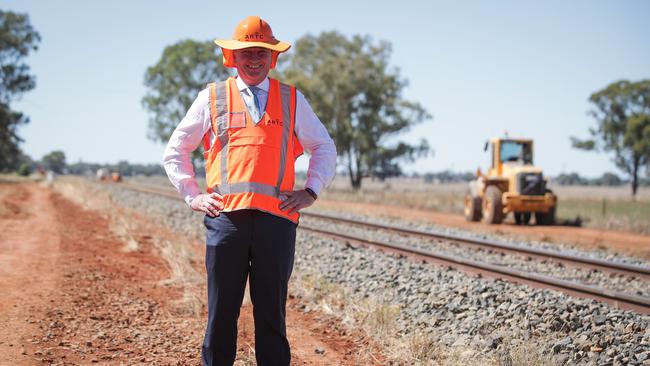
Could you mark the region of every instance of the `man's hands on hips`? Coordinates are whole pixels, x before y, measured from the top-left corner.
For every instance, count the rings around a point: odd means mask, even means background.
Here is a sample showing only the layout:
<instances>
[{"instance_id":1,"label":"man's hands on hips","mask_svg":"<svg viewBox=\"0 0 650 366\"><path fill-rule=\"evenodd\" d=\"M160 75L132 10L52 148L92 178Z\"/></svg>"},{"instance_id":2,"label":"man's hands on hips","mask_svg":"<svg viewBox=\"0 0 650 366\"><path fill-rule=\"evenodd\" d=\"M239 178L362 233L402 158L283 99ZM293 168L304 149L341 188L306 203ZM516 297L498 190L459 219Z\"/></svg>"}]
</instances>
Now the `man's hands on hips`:
<instances>
[{"instance_id":1,"label":"man's hands on hips","mask_svg":"<svg viewBox=\"0 0 650 366\"><path fill-rule=\"evenodd\" d=\"M223 210L224 206L223 203L223 199L221 195L215 192L208 194L200 194L191 201L190 206L194 211L198 211L203 212L209 216L214 217L219 216L219 211Z\"/></svg>"},{"instance_id":2,"label":"man's hands on hips","mask_svg":"<svg viewBox=\"0 0 650 366\"><path fill-rule=\"evenodd\" d=\"M281 192L280 196L281 202L279 206L280 210L286 211L291 214L300 210L309 207L316 201L307 191L303 190L298 190L296 191L289 191Z\"/></svg>"},{"instance_id":3,"label":"man's hands on hips","mask_svg":"<svg viewBox=\"0 0 650 366\"><path fill-rule=\"evenodd\" d=\"M304 190L298 190L294 191L282 191L280 197L282 201L279 206L280 210L288 212L290 214L312 205L316 201L309 193ZM195 211L203 212L209 216L214 217L219 216L219 212L224 208L222 195L213 192L209 194L201 194L197 196L191 201L190 206Z\"/></svg>"}]
</instances>

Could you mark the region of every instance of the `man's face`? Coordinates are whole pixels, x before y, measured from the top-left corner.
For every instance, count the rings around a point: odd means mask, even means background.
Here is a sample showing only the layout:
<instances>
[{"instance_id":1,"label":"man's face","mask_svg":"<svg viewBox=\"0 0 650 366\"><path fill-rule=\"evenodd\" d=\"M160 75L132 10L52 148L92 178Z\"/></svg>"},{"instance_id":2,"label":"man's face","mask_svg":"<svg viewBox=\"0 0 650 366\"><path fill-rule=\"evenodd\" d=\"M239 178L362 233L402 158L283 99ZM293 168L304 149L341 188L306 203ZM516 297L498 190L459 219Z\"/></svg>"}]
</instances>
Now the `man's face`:
<instances>
[{"instance_id":1,"label":"man's face","mask_svg":"<svg viewBox=\"0 0 650 366\"><path fill-rule=\"evenodd\" d=\"M234 62L239 75L247 85L257 85L265 79L270 69L272 60L272 51L261 47L253 47L239 50L234 50Z\"/></svg>"}]
</instances>

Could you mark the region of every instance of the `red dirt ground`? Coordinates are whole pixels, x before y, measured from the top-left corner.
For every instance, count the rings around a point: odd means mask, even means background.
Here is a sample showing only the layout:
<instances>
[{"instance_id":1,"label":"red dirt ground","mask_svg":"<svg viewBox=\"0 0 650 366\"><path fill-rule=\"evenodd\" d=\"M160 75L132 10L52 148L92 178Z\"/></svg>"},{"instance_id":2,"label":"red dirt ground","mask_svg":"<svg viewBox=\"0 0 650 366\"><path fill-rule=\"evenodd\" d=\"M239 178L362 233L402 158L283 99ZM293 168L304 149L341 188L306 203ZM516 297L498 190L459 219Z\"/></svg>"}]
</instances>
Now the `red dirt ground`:
<instances>
[{"instance_id":1,"label":"red dirt ground","mask_svg":"<svg viewBox=\"0 0 650 366\"><path fill-rule=\"evenodd\" d=\"M481 223L467 222L462 215L449 214L394 206L366 203L337 201L331 200L318 200L317 207L324 209L352 212L359 214L369 214L391 218L416 220L422 222L463 229L483 233L506 235L522 241L529 240L545 241L559 243L569 243L589 249L606 248L616 252L650 259L650 236L646 236L637 234L601 229L561 226L520 226L513 224L489 225Z\"/></svg>"},{"instance_id":2,"label":"red dirt ground","mask_svg":"<svg viewBox=\"0 0 650 366\"><path fill-rule=\"evenodd\" d=\"M110 231L109 219L99 213L82 208L49 189L34 183L11 184L0 183L0 290L3 295L0 308L0 365L56 364L61 365L91 364L198 365L205 316L205 309L199 317L180 313L170 304L182 296L183 289L165 282L170 276L170 269L151 242L155 233L143 231L130 234L139 242L136 251L125 251L125 241ZM293 365L337 365L354 364L355 356L369 346L364 337L341 329L335 319L314 312L305 313L296 299L290 299L288 310L288 332L292 348ZM248 305L243 307L240 322L238 365L254 364L252 308ZM140 230L152 230L144 225Z\"/></svg>"}]
</instances>

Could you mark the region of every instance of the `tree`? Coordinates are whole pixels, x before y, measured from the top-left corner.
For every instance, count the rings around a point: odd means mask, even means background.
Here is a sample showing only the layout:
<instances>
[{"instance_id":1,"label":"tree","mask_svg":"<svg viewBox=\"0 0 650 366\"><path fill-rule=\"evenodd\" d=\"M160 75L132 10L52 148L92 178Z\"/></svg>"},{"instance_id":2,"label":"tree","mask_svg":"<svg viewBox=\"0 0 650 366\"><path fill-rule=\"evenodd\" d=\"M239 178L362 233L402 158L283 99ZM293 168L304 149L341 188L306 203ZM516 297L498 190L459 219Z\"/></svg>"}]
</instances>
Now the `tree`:
<instances>
[{"instance_id":1,"label":"tree","mask_svg":"<svg viewBox=\"0 0 650 366\"><path fill-rule=\"evenodd\" d=\"M576 172L569 173L562 173L555 178L555 182L560 185L587 185L589 184L588 180L582 177Z\"/></svg>"},{"instance_id":2,"label":"tree","mask_svg":"<svg viewBox=\"0 0 650 366\"><path fill-rule=\"evenodd\" d=\"M53 151L46 155L41 159L41 163L45 169L50 170L58 174L62 174L66 166L66 158L64 152L57 150Z\"/></svg>"},{"instance_id":3,"label":"tree","mask_svg":"<svg viewBox=\"0 0 650 366\"><path fill-rule=\"evenodd\" d=\"M610 172L606 172L599 178L595 179L595 183L596 185L607 186L619 186L623 184L624 182L615 174Z\"/></svg>"},{"instance_id":4,"label":"tree","mask_svg":"<svg viewBox=\"0 0 650 366\"><path fill-rule=\"evenodd\" d=\"M398 160L402 157L409 159L414 156L426 153L429 148L426 140L422 140L419 146L414 146L401 142L396 145L391 147L377 146L375 151L369 151L366 159L369 176L378 178L382 181L387 178L401 176L403 173Z\"/></svg>"},{"instance_id":5,"label":"tree","mask_svg":"<svg viewBox=\"0 0 650 366\"><path fill-rule=\"evenodd\" d=\"M337 150L346 165L352 188L360 189L363 177L372 176L384 177L400 173L397 161L412 161L428 152L428 145L424 139L417 145L411 145L401 142L390 144L396 135L406 131L413 125L432 118L418 103L402 100L401 93L408 82L400 77L398 70L389 68L391 45L387 42L374 43L368 36L354 36L350 39L334 31L322 33L318 36L306 35L295 42L294 52L287 61L282 63L279 72L284 78L297 86L306 96L315 112L328 129L336 144Z\"/></svg>"},{"instance_id":6,"label":"tree","mask_svg":"<svg viewBox=\"0 0 650 366\"><path fill-rule=\"evenodd\" d=\"M118 162L116 166L115 166L114 170L118 172L123 176L132 176L133 174L134 167L128 161L122 160Z\"/></svg>"},{"instance_id":7,"label":"tree","mask_svg":"<svg viewBox=\"0 0 650 366\"><path fill-rule=\"evenodd\" d=\"M126 161L120 161L116 164L109 164L87 163L80 160L75 163L66 165L66 170L68 174L79 175L95 175L98 169L104 168L110 171L117 171L123 176L131 176L142 175L149 176L156 175L165 176L166 174L161 164L132 164Z\"/></svg>"},{"instance_id":8,"label":"tree","mask_svg":"<svg viewBox=\"0 0 650 366\"><path fill-rule=\"evenodd\" d=\"M215 45L209 41L202 42L193 40L183 40L165 48L160 60L146 70L144 81L147 91L142 100L142 104L152 115L149 122L148 136L151 140L166 143L177 125L184 116L199 91L205 88L208 83L228 78L229 73L215 54Z\"/></svg>"},{"instance_id":9,"label":"tree","mask_svg":"<svg viewBox=\"0 0 650 366\"><path fill-rule=\"evenodd\" d=\"M631 180L632 195L635 197L639 183L639 176L643 168L647 168L650 163L650 80L645 80L633 83L625 80L612 83L605 88L592 94L589 99L596 107L589 112L597 121L597 128L590 128L591 139L583 140L572 137L573 146L580 149L589 150L601 150L614 153L614 163L621 170L630 176Z\"/></svg>"},{"instance_id":10,"label":"tree","mask_svg":"<svg viewBox=\"0 0 650 366\"><path fill-rule=\"evenodd\" d=\"M21 152L18 144L22 141L17 132L19 126L29 122L28 117L19 112L11 110L10 106L11 102L19 98L24 93L35 87L35 77L29 74L29 66L23 61L31 51L35 51L41 36L31 27L28 15L0 10L0 171L7 171L16 169L19 163Z\"/></svg>"},{"instance_id":11,"label":"tree","mask_svg":"<svg viewBox=\"0 0 650 366\"><path fill-rule=\"evenodd\" d=\"M21 152L16 160L17 169L16 170L17 173L22 176L28 176L33 171L34 167L34 163L31 158L27 155Z\"/></svg>"}]
</instances>

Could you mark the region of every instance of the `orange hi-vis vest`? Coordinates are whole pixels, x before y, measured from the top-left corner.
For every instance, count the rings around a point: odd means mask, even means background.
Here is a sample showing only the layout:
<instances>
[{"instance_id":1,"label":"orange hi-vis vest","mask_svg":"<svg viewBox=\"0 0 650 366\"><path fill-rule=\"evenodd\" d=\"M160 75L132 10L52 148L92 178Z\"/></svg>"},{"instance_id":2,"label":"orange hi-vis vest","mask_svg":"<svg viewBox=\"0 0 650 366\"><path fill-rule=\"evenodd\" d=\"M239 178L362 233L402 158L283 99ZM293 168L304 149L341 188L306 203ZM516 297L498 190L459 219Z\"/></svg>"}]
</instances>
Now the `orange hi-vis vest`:
<instances>
[{"instance_id":1,"label":"orange hi-vis vest","mask_svg":"<svg viewBox=\"0 0 650 366\"><path fill-rule=\"evenodd\" d=\"M243 209L255 209L285 218L297 223L300 215L296 212L290 214L279 209L281 191L293 191L294 183L294 162L304 151L294 132L296 103L296 88L269 78L269 89L266 110L257 124L253 121L239 92L235 79L231 77L225 81L209 84L210 117L212 132L215 137L211 146L209 132L205 135L203 140L208 192L214 192L222 194L225 212Z\"/></svg>"}]
</instances>

